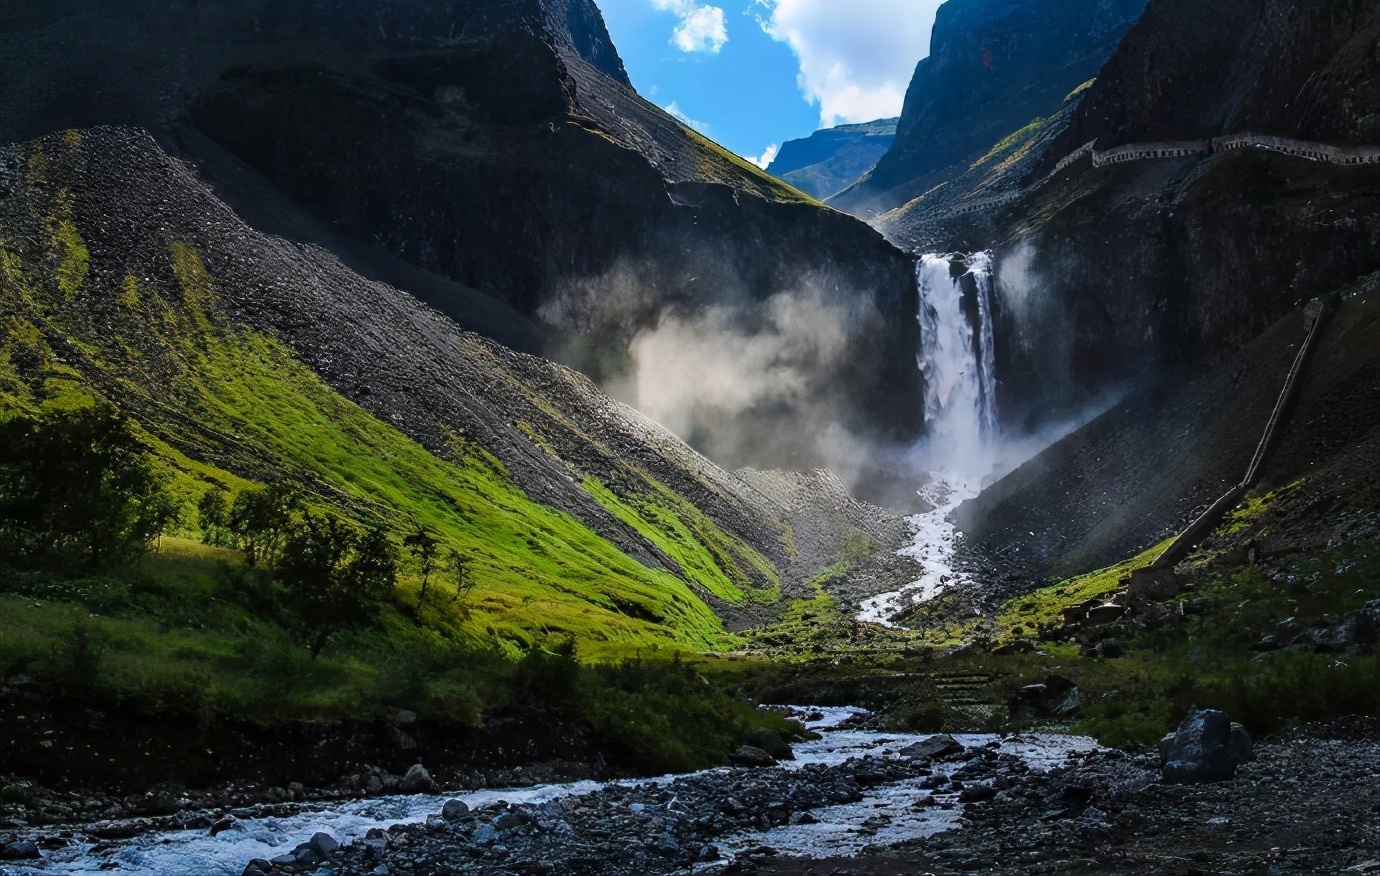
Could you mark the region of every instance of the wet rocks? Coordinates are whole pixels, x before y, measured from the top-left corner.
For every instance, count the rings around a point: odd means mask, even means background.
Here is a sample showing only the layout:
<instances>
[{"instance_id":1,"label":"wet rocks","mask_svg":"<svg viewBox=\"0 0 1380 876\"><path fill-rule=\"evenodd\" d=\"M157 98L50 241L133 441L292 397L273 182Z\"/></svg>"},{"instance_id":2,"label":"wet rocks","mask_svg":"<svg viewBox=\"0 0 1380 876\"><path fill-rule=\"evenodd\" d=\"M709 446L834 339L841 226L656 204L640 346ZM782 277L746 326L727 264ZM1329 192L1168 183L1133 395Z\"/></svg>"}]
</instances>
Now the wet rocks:
<instances>
[{"instance_id":1,"label":"wet rocks","mask_svg":"<svg viewBox=\"0 0 1380 876\"><path fill-rule=\"evenodd\" d=\"M451 822L458 821L470 812L470 807L464 801L453 799L447 801L443 806L441 814L442 818Z\"/></svg>"},{"instance_id":2,"label":"wet rocks","mask_svg":"<svg viewBox=\"0 0 1380 876\"><path fill-rule=\"evenodd\" d=\"M903 756L918 760L941 760L952 757L963 752L964 748L954 737L946 734L942 734L931 737L906 748L900 752Z\"/></svg>"},{"instance_id":3,"label":"wet rocks","mask_svg":"<svg viewBox=\"0 0 1380 876\"><path fill-rule=\"evenodd\" d=\"M35 842L27 840L20 840L6 844L0 854L4 860L31 860L40 858L40 850Z\"/></svg>"}]
</instances>

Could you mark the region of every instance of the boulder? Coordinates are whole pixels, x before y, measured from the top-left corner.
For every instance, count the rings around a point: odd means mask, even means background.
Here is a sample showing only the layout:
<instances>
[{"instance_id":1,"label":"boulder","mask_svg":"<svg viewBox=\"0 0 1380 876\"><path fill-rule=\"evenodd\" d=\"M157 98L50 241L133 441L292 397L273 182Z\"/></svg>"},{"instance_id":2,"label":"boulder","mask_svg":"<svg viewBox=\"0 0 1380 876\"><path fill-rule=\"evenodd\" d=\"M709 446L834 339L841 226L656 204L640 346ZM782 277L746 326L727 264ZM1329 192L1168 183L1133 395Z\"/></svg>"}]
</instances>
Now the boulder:
<instances>
[{"instance_id":1,"label":"boulder","mask_svg":"<svg viewBox=\"0 0 1380 876\"><path fill-rule=\"evenodd\" d=\"M421 764L413 764L407 771L399 783L399 788L402 792L415 794L420 793L433 793L438 790L438 786L429 773Z\"/></svg>"},{"instance_id":2,"label":"boulder","mask_svg":"<svg viewBox=\"0 0 1380 876\"><path fill-rule=\"evenodd\" d=\"M747 744L766 752L777 761L788 760L795 760L795 755L790 745L775 730L763 729L752 733L746 740Z\"/></svg>"},{"instance_id":3,"label":"boulder","mask_svg":"<svg viewBox=\"0 0 1380 876\"><path fill-rule=\"evenodd\" d=\"M777 761L767 752L752 745L742 745L730 755L730 761L733 765L748 767L762 767L775 765Z\"/></svg>"},{"instance_id":4,"label":"boulder","mask_svg":"<svg viewBox=\"0 0 1380 876\"><path fill-rule=\"evenodd\" d=\"M444 804L441 815L446 821L457 821L461 819L470 812L470 808L464 801L453 799L448 801Z\"/></svg>"},{"instance_id":5,"label":"boulder","mask_svg":"<svg viewBox=\"0 0 1380 876\"><path fill-rule=\"evenodd\" d=\"M1117 641L1108 639L1099 644L1098 649L1099 656L1105 659L1117 659L1125 656L1125 647Z\"/></svg>"},{"instance_id":6,"label":"boulder","mask_svg":"<svg viewBox=\"0 0 1380 876\"><path fill-rule=\"evenodd\" d=\"M31 860L40 858L40 852L37 845L33 842L28 840L20 840L5 845L0 855L6 860Z\"/></svg>"},{"instance_id":7,"label":"boulder","mask_svg":"<svg viewBox=\"0 0 1380 876\"><path fill-rule=\"evenodd\" d=\"M266 876L273 871L273 865L270 861L263 859L254 859L247 864L242 872L241 876Z\"/></svg>"},{"instance_id":8,"label":"boulder","mask_svg":"<svg viewBox=\"0 0 1380 876\"><path fill-rule=\"evenodd\" d=\"M967 785L960 791L958 800L965 803L986 801L996 796L997 790L994 785L986 782L978 782Z\"/></svg>"},{"instance_id":9,"label":"boulder","mask_svg":"<svg viewBox=\"0 0 1380 876\"><path fill-rule=\"evenodd\" d=\"M322 859L326 858L339 849L340 845L338 841L330 834L325 832L317 832L312 836L308 842L308 847Z\"/></svg>"},{"instance_id":10,"label":"boulder","mask_svg":"<svg viewBox=\"0 0 1380 876\"><path fill-rule=\"evenodd\" d=\"M954 756L963 752L965 748L953 737L946 734L942 734L929 737L898 752L903 756L915 759L942 759Z\"/></svg>"},{"instance_id":11,"label":"boulder","mask_svg":"<svg viewBox=\"0 0 1380 876\"><path fill-rule=\"evenodd\" d=\"M1127 610L1126 606L1111 602L1092 607L1088 612L1087 619L1090 624L1098 625L1115 622L1126 614Z\"/></svg>"},{"instance_id":12,"label":"boulder","mask_svg":"<svg viewBox=\"0 0 1380 876\"><path fill-rule=\"evenodd\" d=\"M1232 757L1231 744L1231 723L1223 711L1212 709L1201 709L1192 708L1176 730L1162 772L1163 781L1167 783L1190 784L1230 779L1234 777L1236 764Z\"/></svg>"},{"instance_id":13,"label":"boulder","mask_svg":"<svg viewBox=\"0 0 1380 876\"><path fill-rule=\"evenodd\" d=\"M1159 569L1151 567L1146 567L1132 572L1126 584L1129 597L1153 601L1168 599L1179 594L1182 588L1179 581L1171 569Z\"/></svg>"}]
</instances>

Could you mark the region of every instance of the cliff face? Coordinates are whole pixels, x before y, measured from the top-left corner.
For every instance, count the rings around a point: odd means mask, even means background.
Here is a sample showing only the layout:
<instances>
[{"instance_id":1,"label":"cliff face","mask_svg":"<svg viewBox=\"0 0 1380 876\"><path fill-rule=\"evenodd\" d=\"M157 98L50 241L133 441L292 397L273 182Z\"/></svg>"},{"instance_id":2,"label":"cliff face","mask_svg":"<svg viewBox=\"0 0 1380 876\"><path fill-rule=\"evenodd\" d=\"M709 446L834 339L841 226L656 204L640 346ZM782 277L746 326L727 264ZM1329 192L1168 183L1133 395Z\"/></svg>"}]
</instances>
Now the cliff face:
<instances>
[{"instance_id":1,"label":"cliff face","mask_svg":"<svg viewBox=\"0 0 1380 876\"><path fill-rule=\"evenodd\" d=\"M232 204L259 227L327 247L365 274L408 288L465 326L524 349L558 357L607 382L629 375L629 345L670 317L726 309L748 323L762 318L763 301L804 291L855 314L838 354L802 365L804 393L770 400L785 434L804 434L823 416L856 432L904 441L921 425L911 262L869 228L810 199L690 132L633 92L596 9L589 0L454 0L409 4L244 0L178 5L136 0L99 5L61 0L0 18L0 64L18 73L0 85L0 139L14 140L62 127L115 122L148 126L165 146L194 161ZM823 461L809 441L733 458L734 463L806 465ZM737 410L716 426L730 432L742 423Z\"/></svg>"},{"instance_id":2,"label":"cliff face","mask_svg":"<svg viewBox=\"0 0 1380 876\"><path fill-rule=\"evenodd\" d=\"M1103 149L1127 143L1201 139L1242 131L1343 144L1380 144L1380 13L1369 0L1250 0L1205 4L1182 0L1154 0L1104 70L1082 106L1069 139L1081 143L1096 138Z\"/></svg>"},{"instance_id":3,"label":"cliff face","mask_svg":"<svg viewBox=\"0 0 1380 876\"><path fill-rule=\"evenodd\" d=\"M858 182L830 200L832 204L861 216L873 216L911 200L941 182L959 174L1003 138L1035 119L1056 112L1070 92L1094 77L1145 6L1145 0L951 0L939 8L928 57L919 63L909 86L892 149Z\"/></svg>"},{"instance_id":4,"label":"cliff face","mask_svg":"<svg viewBox=\"0 0 1380 876\"><path fill-rule=\"evenodd\" d=\"M897 119L886 119L861 124L843 125L814 132L809 137L785 142L769 167L769 172L816 198L825 199L845 188L873 166L890 148L895 138Z\"/></svg>"},{"instance_id":5,"label":"cliff face","mask_svg":"<svg viewBox=\"0 0 1380 876\"><path fill-rule=\"evenodd\" d=\"M1323 471L1355 472L1358 462L1349 455L1377 429L1372 297L1380 264L1380 165L1336 165L1258 148L1096 167L1085 157L1036 186L1068 151L1096 136L1099 148L1246 132L1375 147L1377 9L1373 3L1224 2L1209 5L1153 0L1059 135L1020 184L1025 193L1001 209L949 226L939 245L960 249L997 246L1000 278L999 370L1006 413L1016 421L1085 404L1121 382L1134 390L1127 400L1032 461L959 512L973 555L1002 558L1018 578L1083 571L1124 558L1170 533L1240 478L1296 345L1300 307L1312 297L1346 298L1324 340L1280 456L1266 474L1271 486ZM1320 505L1313 524L1324 531L1323 511L1349 503L1355 483L1344 473L1323 489L1336 489L1336 505ZM1349 437L1329 438L1329 422Z\"/></svg>"}]
</instances>

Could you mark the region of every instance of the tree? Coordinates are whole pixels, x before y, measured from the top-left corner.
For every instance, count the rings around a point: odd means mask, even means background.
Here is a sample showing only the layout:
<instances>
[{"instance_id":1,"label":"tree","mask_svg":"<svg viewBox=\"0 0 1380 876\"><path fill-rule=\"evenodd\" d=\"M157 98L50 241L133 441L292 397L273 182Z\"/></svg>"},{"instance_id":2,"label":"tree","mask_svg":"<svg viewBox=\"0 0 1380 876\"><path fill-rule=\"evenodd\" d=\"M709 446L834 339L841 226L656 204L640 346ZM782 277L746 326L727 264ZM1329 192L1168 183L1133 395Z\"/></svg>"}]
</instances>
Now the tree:
<instances>
[{"instance_id":1,"label":"tree","mask_svg":"<svg viewBox=\"0 0 1380 876\"><path fill-rule=\"evenodd\" d=\"M448 552L447 560L452 575L455 591L451 600L452 604L466 597L473 589L476 583L471 575L469 566L471 561L469 555L453 549Z\"/></svg>"},{"instance_id":2,"label":"tree","mask_svg":"<svg viewBox=\"0 0 1380 876\"><path fill-rule=\"evenodd\" d=\"M295 516L302 506L300 493L291 484L280 480L265 488L248 489L238 495L230 510L228 528L237 545L244 553L249 566L271 565L276 561Z\"/></svg>"},{"instance_id":3,"label":"tree","mask_svg":"<svg viewBox=\"0 0 1380 876\"><path fill-rule=\"evenodd\" d=\"M396 548L384 530L376 527L361 533L335 515L319 515L308 512L302 515L301 521L287 531L276 572L305 643L315 660L332 632L365 625L376 619L379 608L390 595L396 582L398 557Z\"/></svg>"},{"instance_id":4,"label":"tree","mask_svg":"<svg viewBox=\"0 0 1380 876\"><path fill-rule=\"evenodd\" d=\"M430 577L436 565L440 544L439 539L429 530L424 527L414 518L412 522L413 530L403 539L403 544L418 562L422 576L422 581L418 599L418 610L425 603Z\"/></svg>"},{"instance_id":5,"label":"tree","mask_svg":"<svg viewBox=\"0 0 1380 876\"><path fill-rule=\"evenodd\" d=\"M51 412L37 417L22 416L0 421L0 561L14 566L58 571L111 569L134 562L177 516L180 508L167 492L165 480L152 466L151 455L122 414L106 403L76 410Z\"/></svg>"},{"instance_id":6,"label":"tree","mask_svg":"<svg viewBox=\"0 0 1380 876\"><path fill-rule=\"evenodd\" d=\"M203 494L197 505L198 519L205 541L213 545L224 545L229 537L230 506L223 489L213 488Z\"/></svg>"}]
</instances>

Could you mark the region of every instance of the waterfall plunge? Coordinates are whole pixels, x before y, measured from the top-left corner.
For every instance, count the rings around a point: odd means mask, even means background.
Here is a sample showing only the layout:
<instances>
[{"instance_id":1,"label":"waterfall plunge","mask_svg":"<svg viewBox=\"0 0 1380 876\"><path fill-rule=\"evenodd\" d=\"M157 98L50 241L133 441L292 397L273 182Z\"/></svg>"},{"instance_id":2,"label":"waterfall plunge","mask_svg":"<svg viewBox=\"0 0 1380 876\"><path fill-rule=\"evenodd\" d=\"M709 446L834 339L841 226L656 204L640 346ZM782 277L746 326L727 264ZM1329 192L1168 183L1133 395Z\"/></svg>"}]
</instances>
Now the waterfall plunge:
<instances>
[{"instance_id":1,"label":"waterfall plunge","mask_svg":"<svg viewBox=\"0 0 1380 876\"><path fill-rule=\"evenodd\" d=\"M891 618L910 605L925 601L962 580L951 566L958 535L947 518L961 503L977 495L994 466L998 425L995 398L995 360L991 302L993 278L991 254L978 252L966 260L976 295L965 305L963 282L953 275L950 258L925 254L916 265L921 341L919 365L926 382L925 413L929 434L919 450L933 471L919 493L934 509L908 519L915 531L911 542L900 554L914 558L922 568L921 576L900 591L878 595L863 602L857 619L891 626Z\"/></svg>"}]
</instances>

